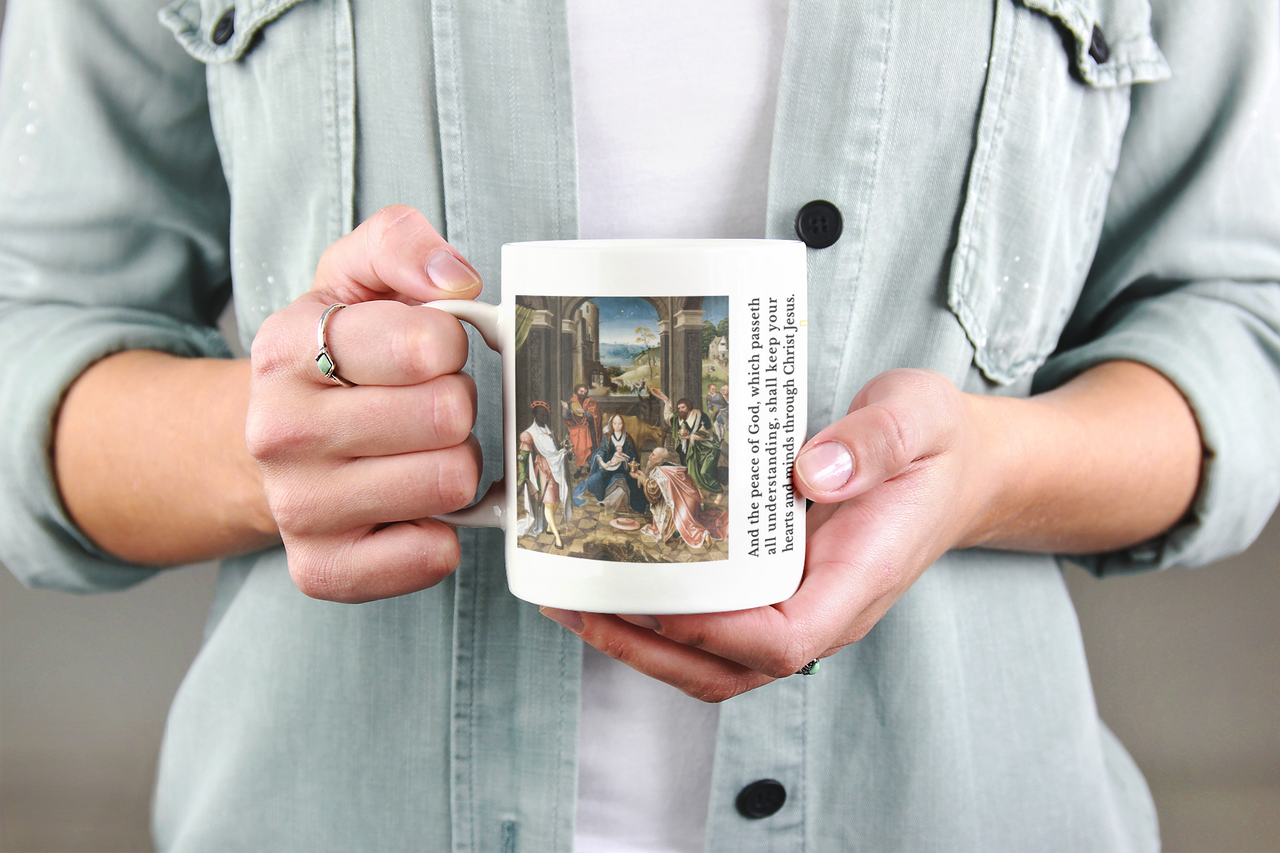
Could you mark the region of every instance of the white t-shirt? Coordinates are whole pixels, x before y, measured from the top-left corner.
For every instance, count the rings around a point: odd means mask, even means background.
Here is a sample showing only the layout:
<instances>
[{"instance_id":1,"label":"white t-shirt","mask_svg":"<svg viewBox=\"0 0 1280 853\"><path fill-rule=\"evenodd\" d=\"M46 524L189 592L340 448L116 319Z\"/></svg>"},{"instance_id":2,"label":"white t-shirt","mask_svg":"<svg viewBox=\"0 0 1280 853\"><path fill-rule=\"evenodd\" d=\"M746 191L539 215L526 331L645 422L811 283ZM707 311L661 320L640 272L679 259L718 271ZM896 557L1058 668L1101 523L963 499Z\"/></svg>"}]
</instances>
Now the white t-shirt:
<instances>
[{"instance_id":1,"label":"white t-shirt","mask_svg":"<svg viewBox=\"0 0 1280 853\"><path fill-rule=\"evenodd\" d=\"M751 238L764 237L768 170L788 0L649 0L639 3L570 0L568 8L579 165L580 236L584 238L686 237L691 238ZM644 676L588 647L584 659L576 853L683 853L703 850L718 710Z\"/></svg>"}]
</instances>

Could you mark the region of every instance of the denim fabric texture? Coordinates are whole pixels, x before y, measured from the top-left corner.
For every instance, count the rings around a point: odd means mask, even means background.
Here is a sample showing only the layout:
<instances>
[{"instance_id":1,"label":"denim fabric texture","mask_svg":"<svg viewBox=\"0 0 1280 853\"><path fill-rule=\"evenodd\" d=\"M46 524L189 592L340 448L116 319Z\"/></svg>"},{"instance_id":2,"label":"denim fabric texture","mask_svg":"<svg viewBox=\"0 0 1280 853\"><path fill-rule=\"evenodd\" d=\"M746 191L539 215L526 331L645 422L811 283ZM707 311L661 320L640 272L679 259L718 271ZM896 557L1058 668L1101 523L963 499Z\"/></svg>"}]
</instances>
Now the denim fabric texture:
<instances>
[{"instance_id":1,"label":"denim fabric texture","mask_svg":"<svg viewBox=\"0 0 1280 853\"><path fill-rule=\"evenodd\" d=\"M841 240L810 255L810 430L838 419L863 383L888 367L931 367L970 392L1020 396L1054 386L1102 360L1137 359L1169 375L1193 406L1208 453L1193 513L1167 536L1136 549L1081 558L1100 574L1202 564L1245 549L1280 500L1280 24L1274 2L1032 0L969 4L792 0L770 168L768 236L793 238L796 210L814 198L833 201L845 216ZM485 277L484 301L499 300L501 243L577 236L576 155L565 8L556 0L369 2L347 0L149 0L10 0L0 60L0 403L8 418L0 452L0 557L26 584L84 591L126 588L153 573L99 552L64 513L47 458L53 420L63 390L91 363L120 349L147 348L194 356L230 356L214 322L233 297L244 345L267 317L307 289L323 249L386 203L417 206ZM451 579L425 592L357 607L312 601L292 586L280 549L225 563L204 647L174 701L154 809L157 846L170 851L571 850L575 801L581 642L506 592L500 533L463 530L464 564ZM866 639L825 660L819 677L779 681L723 705L708 823L708 851L1156 851L1157 822L1143 778L1097 716L1074 612L1055 557L975 550L948 554L927 571ZM500 474L500 363L474 335L470 367L478 386L486 485ZM786 807L766 820L745 820L733 807L738 791L759 778L786 785Z\"/></svg>"}]
</instances>

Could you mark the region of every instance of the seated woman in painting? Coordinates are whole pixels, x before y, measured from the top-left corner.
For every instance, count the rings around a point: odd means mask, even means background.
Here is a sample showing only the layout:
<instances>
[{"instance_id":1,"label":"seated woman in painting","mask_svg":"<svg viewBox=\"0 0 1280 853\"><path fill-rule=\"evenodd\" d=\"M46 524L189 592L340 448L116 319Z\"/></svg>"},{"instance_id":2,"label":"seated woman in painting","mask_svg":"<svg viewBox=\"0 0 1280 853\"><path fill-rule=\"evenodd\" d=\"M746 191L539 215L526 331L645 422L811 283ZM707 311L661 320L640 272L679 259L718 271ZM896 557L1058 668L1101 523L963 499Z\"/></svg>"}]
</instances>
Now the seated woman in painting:
<instances>
[{"instance_id":1,"label":"seated woman in painting","mask_svg":"<svg viewBox=\"0 0 1280 853\"><path fill-rule=\"evenodd\" d=\"M590 467L588 477L576 486L573 497L574 505L580 507L585 505L588 492L610 511L619 512L625 505L631 512L642 515L648 512L649 504L640 485L627 474L630 463L639 461L640 457L637 447L626 431L622 416L614 414L604 427L602 439L590 458Z\"/></svg>"}]
</instances>

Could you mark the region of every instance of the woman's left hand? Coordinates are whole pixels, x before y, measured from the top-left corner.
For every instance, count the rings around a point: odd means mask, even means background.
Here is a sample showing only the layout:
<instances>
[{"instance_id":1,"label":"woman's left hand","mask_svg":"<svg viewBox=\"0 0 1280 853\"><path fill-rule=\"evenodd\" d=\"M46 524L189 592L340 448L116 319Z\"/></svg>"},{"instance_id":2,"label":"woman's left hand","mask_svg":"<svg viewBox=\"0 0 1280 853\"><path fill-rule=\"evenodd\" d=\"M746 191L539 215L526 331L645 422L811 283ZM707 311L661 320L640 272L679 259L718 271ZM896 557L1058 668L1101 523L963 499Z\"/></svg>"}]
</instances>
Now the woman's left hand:
<instances>
[{"instance_id":1,"label":"woman's left hand","mask_svg":"<svg viewBox=\"0 0 1280 853\"><path fill-rule=\"evenodd\" d=\"M1163 533L1184 517L1196 492L1202 456L1198 427L1186 401L1166 377L1137 362L1100 363L1054 391L1024 399L963 394L941 374L919 370L892 370L873 379L854 398L847 415L808 440L796 462L795 490L814 502L807 515L806 569L798 592L781 604L728 613L650 616L590 614L544 609L544 613L608 655L705 701L720 701L796 672L811 660L828 656L863 637L946 550L980 545L1042 552L1089 553L1128 547Z\"/></svg>"},{"instance_id":2,"label":"woman's left hand","mask_svg":"<svg viewBox=\"0 0 1280 853\"><path fill-rule=\"evenodd\" d=\"M858 394L846 416L809 440L796 461L796 492L816 502L807 515L808 534L804 580L792 598L773 606L716 614L646 616L582 614L544 608L543 612L609 655L705 701L720 701L797 671L811 660L827 656L864 636L932 562L948 549L965 542L987 499L984 473L991 450L991 433L979 427L972 397L962 394L940 374L901 369L877 377Z\"/></svg>"}]
</instances>

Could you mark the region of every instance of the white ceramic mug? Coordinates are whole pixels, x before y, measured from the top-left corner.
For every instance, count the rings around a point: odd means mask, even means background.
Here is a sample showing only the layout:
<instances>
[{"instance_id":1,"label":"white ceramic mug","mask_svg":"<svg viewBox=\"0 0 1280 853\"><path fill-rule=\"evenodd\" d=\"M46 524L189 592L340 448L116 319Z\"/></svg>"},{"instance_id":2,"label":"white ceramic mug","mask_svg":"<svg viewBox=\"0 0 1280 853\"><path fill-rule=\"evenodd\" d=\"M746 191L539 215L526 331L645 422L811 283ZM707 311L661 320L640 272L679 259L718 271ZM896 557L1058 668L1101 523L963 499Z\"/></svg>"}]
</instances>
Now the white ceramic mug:
<instances>
[{"instance_id":1,"label":"white ceramic mug","mask_svg":"<svg viewBox=\"0 0 1280 853\"><path fill-rule=\"evenodd\" d=\"M440 518L464 526L499 526L505 530L508 584L514 595L536 604L589 612L661 614L727 611L778 603L796 591L804 568L804 505L791 488L791 469L806 435L806 269L803 243L779 240L609 240L515 243L502 246L502 304L450 300L430 304L474 325L503 358L505 476L476 506Z\"/></svg>"}]
</instances>

